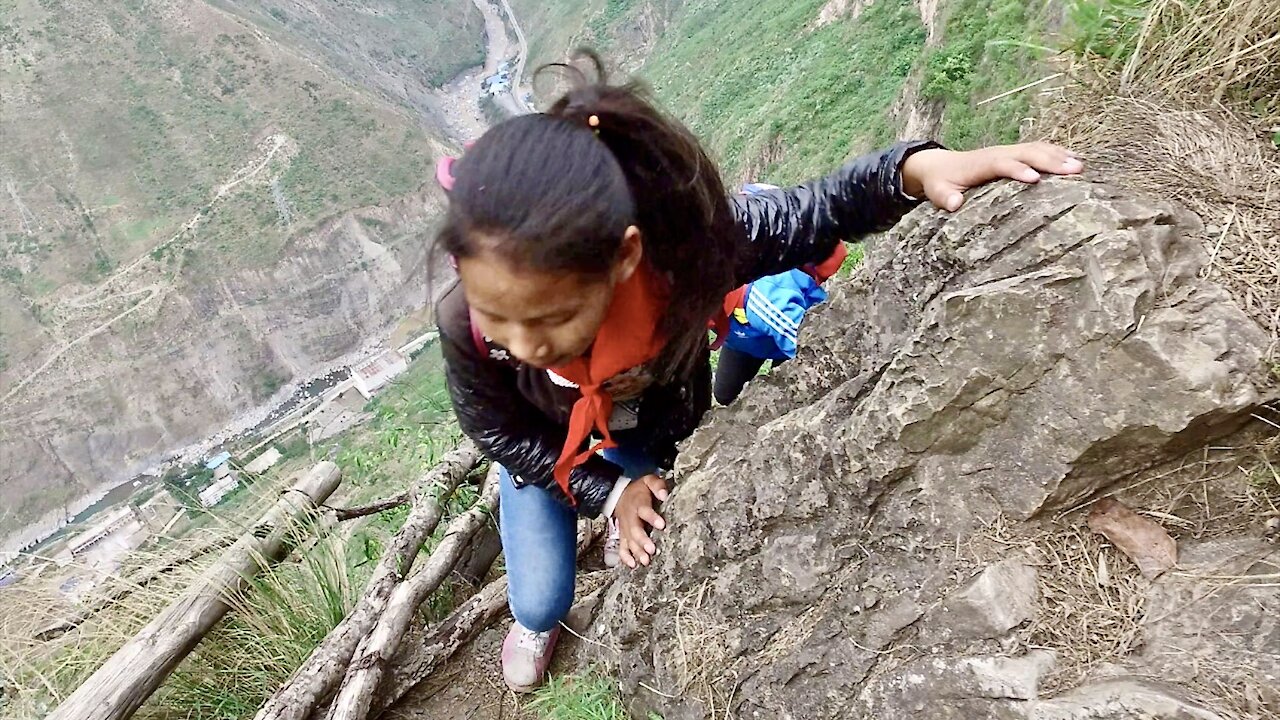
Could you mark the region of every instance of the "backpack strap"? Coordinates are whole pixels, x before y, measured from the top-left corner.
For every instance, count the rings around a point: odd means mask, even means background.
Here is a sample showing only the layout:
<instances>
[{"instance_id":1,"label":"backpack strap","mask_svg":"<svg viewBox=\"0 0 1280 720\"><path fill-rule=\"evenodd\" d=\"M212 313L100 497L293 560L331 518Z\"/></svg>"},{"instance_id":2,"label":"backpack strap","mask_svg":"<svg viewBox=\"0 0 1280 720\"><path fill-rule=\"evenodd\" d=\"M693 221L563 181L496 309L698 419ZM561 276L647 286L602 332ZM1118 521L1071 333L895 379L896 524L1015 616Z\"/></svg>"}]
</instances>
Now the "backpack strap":
<instances>
[{"instance_id":1,"label":"backpack strap","mask_svg":"<svg viewBox=\"0 0 1280 720\"><path fill-rule=\"evenodd\" d=\"M730 319L734 317L735 313L745 307L746 296L749 291L750 284L735 289L726 295L722 306L708 324L709 329L715 332L715 337L710 346L712 350L720 349L729 336L730 328Z\"/></svg>"}]
</instances>

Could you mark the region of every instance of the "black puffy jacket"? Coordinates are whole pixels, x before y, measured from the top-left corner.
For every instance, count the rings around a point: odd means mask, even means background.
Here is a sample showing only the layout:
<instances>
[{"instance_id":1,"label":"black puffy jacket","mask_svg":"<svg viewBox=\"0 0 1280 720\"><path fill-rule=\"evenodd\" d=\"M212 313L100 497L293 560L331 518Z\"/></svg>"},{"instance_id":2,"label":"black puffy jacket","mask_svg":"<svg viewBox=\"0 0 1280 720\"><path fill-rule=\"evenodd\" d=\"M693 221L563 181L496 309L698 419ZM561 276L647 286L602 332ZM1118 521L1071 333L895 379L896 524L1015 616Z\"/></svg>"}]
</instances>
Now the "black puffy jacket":
<instances>
[{"instance_id":1,"label":"black puffy jacket","mask_svg":"<svg viewBox=\"0 0 1280 720\"><path fill-rule=\"evenodd\" d=\"M581 396L576 389L557 386L544 371L507 360L503 349L486 345L484 353L473 338L468 309L461 287L456 285L441 298L436 311L451 398L461 428L490 459L504 465L519 484L542 485L563 498L552 474L564 443L572 404ZM900 169L908 154L937 145L914 141L856 158L831 175L795 187L732 197L732 206L748 247L738 272L738 285L827 258L837 242L889 228L918 202L902 193ZM639 399L636 428L611 433L620 444L642 448L662 466L667 468L674 460L676 443L690 436L711 404L711 370L708 362L699 362L690 376L650 386ZM620 475L620 468L596 455L573 470L569 483L580 513L595 517Z\"/></svg>"}]
</instances>

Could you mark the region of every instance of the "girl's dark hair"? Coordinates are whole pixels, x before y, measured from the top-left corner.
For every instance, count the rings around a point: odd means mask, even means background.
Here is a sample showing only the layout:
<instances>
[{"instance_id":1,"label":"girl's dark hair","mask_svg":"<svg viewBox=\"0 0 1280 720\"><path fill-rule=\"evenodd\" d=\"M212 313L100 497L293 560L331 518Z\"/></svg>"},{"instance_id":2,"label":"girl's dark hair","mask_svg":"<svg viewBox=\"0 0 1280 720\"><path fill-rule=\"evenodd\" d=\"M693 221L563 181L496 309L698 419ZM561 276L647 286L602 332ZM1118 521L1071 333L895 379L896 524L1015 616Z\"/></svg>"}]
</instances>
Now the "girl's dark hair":
<instances>
[{"instance_id":1,"label":"girl's dark hair","mask_svg":"<svg viewBox=\"0 0 1280 720\"><path fill-rule=\"evenodd\" d=\"M616 259L626 227L635 224L642 232L644 257L669 285L670 300L659 325L668 342L658 373L666 379L697 361L706 345L707 324L733 285L739 247L738 230L718 171L694 136L683 125L658 110L640 84L609 85L599 57L581 50L576 59L589 65L590 74L576 65L546 65L537 72L561 71L571 87L545 114L521 115L491 128L456 164L446 223L438 238L445 251L465 259L483 248L496 251L514 263L541 270L569 271L591 275L606 273Z\"/></svg>"}]
</instances>

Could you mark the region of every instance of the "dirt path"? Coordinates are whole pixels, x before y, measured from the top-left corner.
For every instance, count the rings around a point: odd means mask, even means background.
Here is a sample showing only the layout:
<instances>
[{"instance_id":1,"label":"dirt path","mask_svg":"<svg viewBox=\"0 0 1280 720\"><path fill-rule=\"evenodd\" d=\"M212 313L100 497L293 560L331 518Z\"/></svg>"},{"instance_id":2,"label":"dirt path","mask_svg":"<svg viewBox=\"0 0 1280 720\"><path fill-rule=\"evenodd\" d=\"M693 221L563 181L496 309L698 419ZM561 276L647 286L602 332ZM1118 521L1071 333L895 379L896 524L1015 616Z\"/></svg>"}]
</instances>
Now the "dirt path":
<instances>
[{"instance_id":1,"label":"dirt path","mask_svg":"<svg viewBox=\"0 0 1280 720\"><path fill-rule=\"evenodd\" d=\"M112 302L122 302L138 296L144 296L130 302L129 306L60 345L36 368L19 379L0 399L3 406L74 348L101 334L118 322L166 295L173 285L159 272L147 272L157 262L155 256L181 239L192 235L208 214L225 198L242 185L259 177L279 154L293 148L293 142L284 134L275 134L260 142L253 159L233 172L226 182L218 186L209 202L199 210L175 233L112 274L89 290L63 299L50 309L51 331L60 330L74 323L92 320L96 310ZM158 281L147 276L160 276Z\"/></svg>"},{"instance_id":2,"label":"dirt path","mask_svg":"<svg viewBox=\"0 0 1280 720\"><path fill-rule=\"evenodd\" d=\"M390 720L536 720L541 716L528 707L530 697L515 694L506 687L501 675L499 660L502 642L512 621L505 612L494 624L461 650L434 674L415 687L383 716ZM603 569L601 547L596 546L580 559L576 595L578 601L565 622L573 631L562 631L550 671L551 675L571 675L590 663L584 659L588 644L577 635L590 638L597 591L611 579L615 571Z\"/></svg>"}]
</instances>

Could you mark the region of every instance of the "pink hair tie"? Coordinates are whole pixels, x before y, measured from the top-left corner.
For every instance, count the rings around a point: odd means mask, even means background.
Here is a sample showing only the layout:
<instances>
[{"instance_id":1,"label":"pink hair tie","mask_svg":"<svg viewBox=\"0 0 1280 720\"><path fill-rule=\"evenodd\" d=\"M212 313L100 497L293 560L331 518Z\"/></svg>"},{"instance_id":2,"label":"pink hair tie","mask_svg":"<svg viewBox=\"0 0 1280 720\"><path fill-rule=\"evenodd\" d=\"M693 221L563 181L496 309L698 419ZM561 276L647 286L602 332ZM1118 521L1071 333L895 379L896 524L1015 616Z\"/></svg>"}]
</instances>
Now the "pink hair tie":
<instances>
[{"instance_id":1,"label":"pink hair tie","mask_svg":"<svg viewBox=\"0 0 1280 720\"><path fill-rule=\"evenodd\" d=\"M455 181L452 168L456 158L448 156L443 156L437 161L436 168L436 178L439 185L447 192L453 189ZM469 141L464 144L464 151L471 148L475 143L475 141Z\"/></svg>"},{"instance_id":2,"label":"pink hair tie","mask_svg":"<svg viewBox=\"0 0 1280 720\"><path fill-rule=\"evenodd\" d=\"M454 184L454 177L452 173L452 167L456 158L446 156L440 158L436 165L436 179L440 186L447 192L452 191Z\"/></svg>"}]
</instances>

